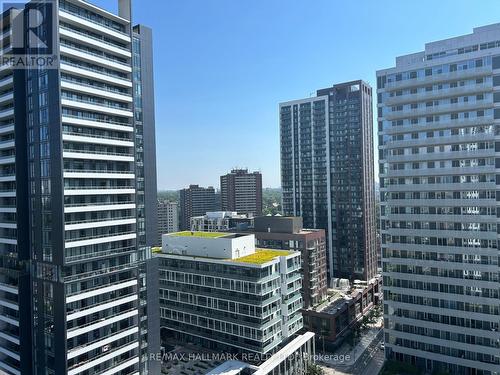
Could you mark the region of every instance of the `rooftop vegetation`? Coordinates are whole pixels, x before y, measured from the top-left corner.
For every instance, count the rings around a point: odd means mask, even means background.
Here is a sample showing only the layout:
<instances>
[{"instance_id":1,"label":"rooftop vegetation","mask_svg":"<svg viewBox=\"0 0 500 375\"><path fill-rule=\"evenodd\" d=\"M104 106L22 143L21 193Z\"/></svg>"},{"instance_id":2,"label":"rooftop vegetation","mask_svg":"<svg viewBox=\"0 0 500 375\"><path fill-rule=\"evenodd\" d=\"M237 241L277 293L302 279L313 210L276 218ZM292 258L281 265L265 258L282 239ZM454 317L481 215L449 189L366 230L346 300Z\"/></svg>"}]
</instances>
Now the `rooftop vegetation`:
<instances>
[{"instance_id":1,"label":"rooftop vegetation","mask_svg":"<svg viewBox=\"0 0 500 375\"><path fill-rule=\"evenodd\" d=\"M212 232L192 231L184 231L180 232L172 233L173 236L189 237L208 238L219 238L225 236L226 236L230 233Z\"/></svg>"},{"instance_id":2,"label":"rooftop vegetation","mask_svg":"<svg viewBox=\"0 0 500 375\"><path fill-rule=\"evenodd\" d=\"M237 262L255 264L260 265L268 262L280 256L286 256L292 253L289 251L280 250L266 249L257 249L255 253L245 256L238 258L233 259L233 261Z\"/></svg>"}]
</instances>

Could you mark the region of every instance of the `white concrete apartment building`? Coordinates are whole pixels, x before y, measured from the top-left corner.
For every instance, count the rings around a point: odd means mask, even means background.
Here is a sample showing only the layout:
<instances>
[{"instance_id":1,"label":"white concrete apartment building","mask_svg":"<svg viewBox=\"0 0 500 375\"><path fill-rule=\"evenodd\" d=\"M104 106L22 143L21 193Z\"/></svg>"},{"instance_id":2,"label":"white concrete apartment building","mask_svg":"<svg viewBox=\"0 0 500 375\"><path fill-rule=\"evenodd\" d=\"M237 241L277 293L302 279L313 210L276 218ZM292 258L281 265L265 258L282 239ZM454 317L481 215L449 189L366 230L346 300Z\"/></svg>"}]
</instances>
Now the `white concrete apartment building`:
<instances>
[{"instance_id":1,"label":"white concrete apartment building","mask_svg":"<svg viewBox=\"0 0 500 375\"><path fill-rule=\"evenodd\" d=\"M161 245L162 239L162 234L170 233L179 231L179 206L177 202L162 201L158 201L158 236L157 245Z\"/></svg>"},{"instance_id":2,"label":"white concrete apartment building","mask_svg":"<svg viewBox=\"0 0 500 375\"><path fill-rule=\"evenodd\" d=\"M300 311L302 307L300 266L301 268L301 252L255 248L255 236L229 233L205 232L193 232L187 231L163 235L161 252L155 254L159 259L160 308L162 337L197 344L208 348L229 352L264 354L276 351L278 347L288 341L302 326L302 315Z\"/></svg>"},{"instance_id":3,"label":"white concrete apartment building","mask_svg":"<svg viewBox=\"0 0 500 375\"><path fill-rule=\"evenodd\" d=\"M499 287L500 185L500 23L477 28L470 34L426 44L424 51L395 58L397 66L377 72L382 252L386 357L410 363L428 371L443 371L453 374L474 374L491 375L500 373L500 310Z\"/></svg>"},{"instance_id":4,"label":"white concrete apartment building","mask_svg":"<svg viewBox=\"0 0 500 375\"><path fill-rule=\"evenodd\" d=\"M192 231L213 232L222 231L226 231L230 229L232 220L230 219L246 219L248 215L242 214L237 214L237 212L225 211L214 211L212 212L207 212L205 215L192 217L190 218L191 228Z\"/></svg>"}]
</instances>

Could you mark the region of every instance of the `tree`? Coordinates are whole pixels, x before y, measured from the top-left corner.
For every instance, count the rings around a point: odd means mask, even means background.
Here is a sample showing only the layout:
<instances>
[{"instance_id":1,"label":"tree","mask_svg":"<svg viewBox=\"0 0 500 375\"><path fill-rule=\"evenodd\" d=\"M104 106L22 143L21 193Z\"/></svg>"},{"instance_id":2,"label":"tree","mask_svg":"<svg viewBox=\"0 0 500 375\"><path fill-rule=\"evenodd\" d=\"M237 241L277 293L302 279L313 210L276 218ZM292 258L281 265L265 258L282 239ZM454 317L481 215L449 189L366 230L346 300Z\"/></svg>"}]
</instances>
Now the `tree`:
<instances>
[{"instance_id":1,"label":"tree","mask_svg":"<svg viewBox=\"0 0 500 375\"><path fill-rule=\"evenodd\" d=\"M312 364L309 364L306 371L306 375L324 375L324 371L321 367L316 364L310 363Z\"/></svg>"}]
</instances>

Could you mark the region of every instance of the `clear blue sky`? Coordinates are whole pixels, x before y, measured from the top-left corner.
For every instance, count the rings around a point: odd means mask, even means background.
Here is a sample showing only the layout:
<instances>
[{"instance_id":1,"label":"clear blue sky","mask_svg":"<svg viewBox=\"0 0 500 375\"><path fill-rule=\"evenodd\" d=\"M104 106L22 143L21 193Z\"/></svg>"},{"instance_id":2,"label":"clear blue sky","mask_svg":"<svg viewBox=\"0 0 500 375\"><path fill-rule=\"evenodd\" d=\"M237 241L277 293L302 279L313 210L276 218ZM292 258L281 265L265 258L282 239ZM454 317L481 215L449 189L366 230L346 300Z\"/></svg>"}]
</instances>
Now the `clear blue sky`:
<instances>
[{"instance_id":1,"label":"clear blue sky","mask_svg":"<svg viewBox=\"0 0 500 375\"><path fill-rule=\"evenodd\" d=\"M473 27L500 22L500 2L496 0L440 0L406 1L362 0L358 1L318 0L137 0L133 3L134 22L153 27L155 77L158 189L178 189L190 184L219 186L219 176L237 166L262 171L264 187L280 186L279 167L279 132L277 108L279 102L307 97L317 89L348 80L363 79L375 86L375 70L393 66L396 56L423 50L424 43L472 32ZM90 0L113 11L117 0Z\"/></svg>"}]
</instances>

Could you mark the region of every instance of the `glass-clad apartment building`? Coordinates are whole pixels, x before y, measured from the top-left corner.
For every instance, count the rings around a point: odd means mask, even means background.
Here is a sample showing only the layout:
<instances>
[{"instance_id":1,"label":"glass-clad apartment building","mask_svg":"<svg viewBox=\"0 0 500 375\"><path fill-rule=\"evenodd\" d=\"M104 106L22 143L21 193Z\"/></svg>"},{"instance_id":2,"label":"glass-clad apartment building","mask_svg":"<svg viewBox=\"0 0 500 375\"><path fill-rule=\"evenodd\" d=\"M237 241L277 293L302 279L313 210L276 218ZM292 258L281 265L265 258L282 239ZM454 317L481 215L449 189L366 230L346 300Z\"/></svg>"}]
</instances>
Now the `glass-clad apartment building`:
<instances>
[{"instance_id":1,"label":"glass-clad apartment building","mask_svg":"<svg viewBox=\"0 0 500 375\"><path fill-rule=\"evenodd\" d=\"M304 227L309 228L325 229L328 243L328 272L330 278L371 279L377 273L377 264L375 242L375 210L373 149L372 88L363 81L354 81L334 85L317 91L317 96L279 104L281 157L281 177L283 193L283 211L286 216L302 216Z\"/></svg>"},{"instance_id":2,"label":"glass-clad apartment building","mask_svg":"<svg viewBox=\"0 0 500 375\"><path fill-rule=\"evenodd\" d=\"M147 138L154 133L154 118L137 116L139 98L152 104L151 61L134 57L152 49L141 26L131 29L131 1L120 0L118 14L113 14L86 1L74 0L28 2L27 8L34 4L44 18L51 17L51 22L41 25L40 35L51 33L57 65L50 68L35 66L25 69L4 65L0 67L0 247L0 372L10 374L134 374L157 373L156 363L148 363L148 352L158 352L158 329L151 329L147 314L154 306L145 307L148 297L145 287L147 281L148 247L156 235L156 228L150 229L145 219L156 209L156 196L146 197L155 181L149 181L141 165L155 152ZM2 56L12 53L16 30L12 30L16 15L29 15L5 9L2 15ZM133 38L141 39L143 44L137 51L132 49ZM146 72L141 79L133 72L139 69ZM142 133L149 134L140 144ZM150 210L149 198L154 208Z\"/></svg>"},{"instance_id":3,"label":"glass-clad apartment building","mask_svg":"<svg viewBox=\"0 0 500 375\"><path fill-rule=\"evenodd\" d=\"M500 373L499 233L500 229L500 23L475 29L471 34L426 44L425 51L398 57L395 66L377 72L382 252L386 357L413 364L427 371L441 371L454 374L477 374L490 375Z\"/></svg>"}]
</instances>

